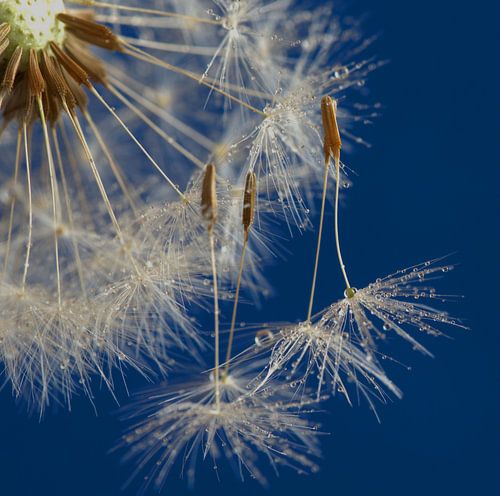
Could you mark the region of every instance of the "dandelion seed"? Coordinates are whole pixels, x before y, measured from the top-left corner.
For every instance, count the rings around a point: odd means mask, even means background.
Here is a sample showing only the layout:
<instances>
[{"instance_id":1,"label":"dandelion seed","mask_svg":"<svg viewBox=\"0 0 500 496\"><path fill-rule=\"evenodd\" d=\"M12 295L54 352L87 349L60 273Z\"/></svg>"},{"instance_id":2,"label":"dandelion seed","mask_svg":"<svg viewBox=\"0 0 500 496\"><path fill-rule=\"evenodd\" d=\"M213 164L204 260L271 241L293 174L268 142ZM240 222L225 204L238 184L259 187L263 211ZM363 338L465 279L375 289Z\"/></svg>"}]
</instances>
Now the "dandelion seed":
<instances>
[{"instance_id":1,"label":"dandelion seed","mask_svg":"<svg viewBox=\"0 0 500 496\"><path fill-rule=\"evenodd\" d=\"M415 348L427 354L431 354L402 328L402 324L408 324L428 333L436 335L440 333L428 322L439 321L449 324L454 321L441 313L425 306L412 303L403 302L397 298L405 297L405 292L413 290L419 299L418 287L412 287L411 281L422 282L428 275L442 270L434 267L430 268L431 262L412 268L412 276L406 275L409 270L403 270L400 277L390 276L360 291L351 286L343 259L340 243L339 228L339 183L337 183L335 198L335 235L337 256L346 287L345 292L345 298L338 303L333 304L323 317L337 323L342 321L341 328L352 332L371 356L375 348L374 337L385 337L385 331L392 330L412 344ZM340 152L341 142L335 117L335 107L332 101L326 98L322 102L323 119L325 128L325 155L327 163L333 155L338 178L340 171ZM368 314L372 315L379 319L382 323L383 332L378 329ZM423 297L428 297L431 293L428 288L419 294Z\"/></svg>"},{"instance_id":2,"label":"dandelion seed","mask_svg":"<svg viewBox=\"0 0 500 496\"><path fill-rule=\"evenodd\" d=\"M337 102L330 97L323 97L321 104L322 117L324 133L325 133L324 141L325 163L329 166L331 157L333 157L336 163L340 161L340 153L342 145L337 119Z\"/></svg>"},{"instance_id":3,"label":"dandelion seed","mask_svg":"<svg viewBox=\"0 0 500 496\"><path fill-rule=\"evenodd\" d=\"M213 311L214 317L214 333L215 341L214 360L215 364L214 369L214 383L215 405L216 412L220 410L221 397L220 388L220 355L219 308L219 297L218 276L216 258L214 227L217 220L217 204L216 181L216 172L214 164L208 164L205 169L202 186L201 195L201 212L207 223L207 227L210 251L213 287L213 297L214 307Z\"/></svg>"},{"instance_id":4,"label":"dandelion seed","mask_svg":"<svg viewBox=\"0 0 500 496\"><path fill-rule=\"evenodd\" d=\"M314 300L319 264L324 222L329 173L330 173L330 163L332 155L335 162L337 185L337 189L340 182L340 160L341 140L337 120L337 103L330 97L323 97L321 104L321 108L324 136L325 168L324 173L321 211L319 224L316 254L309 305L307 320L309 322L312 316Z\"/></svg>"}]
</instances>

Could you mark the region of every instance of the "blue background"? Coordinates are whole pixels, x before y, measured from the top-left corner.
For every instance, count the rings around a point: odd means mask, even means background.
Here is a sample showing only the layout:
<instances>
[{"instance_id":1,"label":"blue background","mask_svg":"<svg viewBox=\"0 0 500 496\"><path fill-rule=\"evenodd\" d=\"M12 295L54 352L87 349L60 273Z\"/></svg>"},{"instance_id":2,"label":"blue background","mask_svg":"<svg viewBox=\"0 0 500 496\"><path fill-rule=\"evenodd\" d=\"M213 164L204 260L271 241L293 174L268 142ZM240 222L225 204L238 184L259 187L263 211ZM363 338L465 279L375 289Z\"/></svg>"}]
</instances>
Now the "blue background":
<instances>
[{"instance_id":1,"label":"blue background","mask_svg":"<svg viewBox=\"0 0 500 496\"><path fill-rule=\"evenodd\" d=\"M346 9L351 14L371 13L364 26L368 33L381 32L375 51L392 63L371 76L369 83L374 99L384 102L384 114L366 134L373 147L344 158L358 173L343 220L347 262L358 287L399 268L456 251L452 259L461 266L438 285L445 292L465 295L464 301L449 306L450 311L463 318L473 331L452 330L453 339L428 339L437 359L427 359L406 349L403 343L395 343L390 353L412 367L411 371L394 364L388 366L393 378L405 392L404 399L379 408L382 423L378 423L366 405L348 407L339 397L329 403L324 429L333 434L323 440L324 454L321 473L303 478L284 470L280 478L271 480L272 496L314 494L406 496L452 494L457 495L494 493L498 483L500 343L498 318L499 298L498 243L499 113L498 54L499 40L495 2L372 0L358 0ZM120 493L120 486L131 470L107 452L119 436L121 427L113 414L117 407L107 395L97 395L97 418L85 400L75 400L72 413L51 414L41 423L27 416L4 389L0 395L0 494L7 496L104 496L136 494L134 486ZM242 309L242 321L300 319L311 274L300 269L289 284L290 270L309 261L315 238L312 232L288 246L294 252L285 265L272 269L269 276L281 293L264 307L257 319L251 309ZM194 495L259 494L264 491L252 482L241 484L226 472L220 484L208 466L201 474ZM325 245L317 304L319 309L337 297L341 289L330 238ZM166 493L177 496L188 493L183 482L173 474Z\"/></svg>"}]
</instances>

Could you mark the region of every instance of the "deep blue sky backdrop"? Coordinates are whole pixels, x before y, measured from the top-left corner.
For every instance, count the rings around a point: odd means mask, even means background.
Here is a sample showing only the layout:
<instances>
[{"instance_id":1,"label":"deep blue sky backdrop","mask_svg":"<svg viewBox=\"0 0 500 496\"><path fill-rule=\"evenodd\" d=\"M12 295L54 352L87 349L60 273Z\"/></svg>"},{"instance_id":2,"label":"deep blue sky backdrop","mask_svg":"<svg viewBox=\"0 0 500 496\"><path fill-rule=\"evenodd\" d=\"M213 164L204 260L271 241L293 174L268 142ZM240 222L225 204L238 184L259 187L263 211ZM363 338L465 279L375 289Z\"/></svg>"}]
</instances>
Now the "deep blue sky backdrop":
<instances>
[{"instance_id":1,"label":"deep blue sky backdrop","mask_svg":"<svg viewBox=\"0 0 500 496\"><path fill-rule=\"evenodd\" d=\"M409 264L457 251L452 260L462 265L439 285L445 292L465 295L465 300L449 309L466 320L472 332L453 331L454 340L434 339L427 341L437 356L433 361L405 349L404 343L395 343L393 354L412 367L411 372L393 364L390 373L406 394L403 400L380 407L381 425L365 406L350 408L339 398L331 402L324 428L333 434L324 440L324 458L320 474L302 478L284 470L280 478L271 480L272 496L322 495L418 496L492 494L498 486L499 406L499 309L499 156L497 146L500 134L498 67L499 13L495 1L425 0L356 0L347 10L351 14L371 13L365 24L367 32L383 34L375 46L378 54L392 63L371 76L369 84L375 99L384 103L384 114L366 136L375 146L344 159L360 174L349 194L349 208L344 213L346 261L358 286ZM49 415L41 424L16 407L7 389L0 393L0 495L5 496L130 496L136 493L133 488L120 493L120 486L131 470L106 453L120 434L120 426L112 414L116 406L105 395L96 401L101 414L97 418L84 400L75 400L72 413ZM309 284L310 274L305 272L294 285L285 283L291 268L309 258L314 242L313 233L293 242L294 257L270 273L281 293L260 314L265 320L299 318L305 302L302 288ZM262 494L264 490L250 482L242 485L226 472L220 485L209 469L204 471L194 495ZM330 275L320 278L318 308L330 302L341 289L330 240L325 244L323 272ZM167 494L179 496L188 492L173 473ZM248 308L242 311L242 319L256 320Z\"/></svg>"}]
</instances>

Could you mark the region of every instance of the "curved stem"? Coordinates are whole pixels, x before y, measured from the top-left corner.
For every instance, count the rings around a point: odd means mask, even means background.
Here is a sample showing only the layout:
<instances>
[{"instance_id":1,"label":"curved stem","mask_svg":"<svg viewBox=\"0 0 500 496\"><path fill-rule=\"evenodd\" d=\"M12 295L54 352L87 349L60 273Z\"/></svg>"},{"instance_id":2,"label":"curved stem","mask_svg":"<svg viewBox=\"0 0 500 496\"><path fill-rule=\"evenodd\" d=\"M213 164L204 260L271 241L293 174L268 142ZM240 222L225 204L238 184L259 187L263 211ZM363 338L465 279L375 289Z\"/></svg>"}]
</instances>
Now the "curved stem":
<instances>
[{"instance_id":1,"label":"curved stem","mask_svg":"<svg viewBox=\"0 0 500 496\"><path fill-rule=\"evenodd\" d=\"M31 177L30 154L28 139L27 127L26 123L23 123L23 137L25 157L26 173L28 200L29 207L28 212L29 217L28 226L28 235L26 252L22 280L22 291L25 291L30 258L32 241L33 221L33 209L32 194Z\"/></svg>"},{"instance_id":2,"label":"curved stem","mask_svg":"<svg viewBox=\"0 0 500 496\"><path fill-rule=\"evenodd\" d=\"M41 97L37 97L37 102L44 138L49 170L50 188L51 192L53 220L54 226L53 225L54 250L56 270L58 305L60 307L62 307L62 283L60 261L59 237L58 230L60 218L60 204L55 167L54 162L46 118Z\"/></svg>"},{"instance_id":3,"label":"curved stem","mask_svg":"<svg viewBox=\"0 0 500 496\"><path fill-rule=\"evenodd\" d=\"M311 322L315 293L319 263L322 237L323 233L325 211L328 180L330 166L330 162L328 159L325 164L323 183L322 202L319 227L314 270L307 318L306 322L309 323Z\"/></svg>"},{"instance_id":4,"label":"curved stem","mask_svg":"<svg viewBox=\"0 0 500 496\"><path fill-rule=\"evenodd\" d=\"M140 150L144 154L148 160L172 188L179 196L182 200L186 201L186 197L166 174L157 163L138 139L113 109L99 93L94 86L90 86L90 90L104 106L109 113L114 117L119 124L125 131Z\"/></svg>"},{"instance_id":5,"label":"curved stem","mask_svg":"<svg viewBox=\"0 0 500 496\"><path fill-rule=\"evenodd\" d=\"M336 247L338 259L347 290L351 289L351 287L347 274L345 265L343 259L340 245L339 232L339 208L340 186L340 160L336 158L335 162L336 172L336 181L335 204L335 233Z\"/></svg>"},{"instance_id":6,"label":"curved stem","mask_svg":"<svg viewBox=\"0 0 500 496\"><path fill-rule=\"evenodd\" d=\"M215 350L214 359L215 363L214 370L215 395L217 412L220 412L220 381L219 370L220 366L219 345L220 336L219 335L219 312L218 289L218 283L216 261L215 245L213 229L209 227L209 239L211 258L211 263L213 283L214 309L214 323L215 345Z\"/></svg>"},{"instance_id":7,"label":"curved stem","mask_svg":"<svg viewBox=\"0 0 500 496\"><path fill-rule=\"evenodd\" d=\"M63 189L65 204L70 230L71 240L74 253L75 263L80 285L84 299L87 299L87 293L85 285L83 266L80 253L80 249L75 234L75 227L73 215L73 208L70 196L70 193L64 169L64 165L60 146L56 128L52 127L52 138L55 148L59 172Z\"/></svg>"}]
</instances>

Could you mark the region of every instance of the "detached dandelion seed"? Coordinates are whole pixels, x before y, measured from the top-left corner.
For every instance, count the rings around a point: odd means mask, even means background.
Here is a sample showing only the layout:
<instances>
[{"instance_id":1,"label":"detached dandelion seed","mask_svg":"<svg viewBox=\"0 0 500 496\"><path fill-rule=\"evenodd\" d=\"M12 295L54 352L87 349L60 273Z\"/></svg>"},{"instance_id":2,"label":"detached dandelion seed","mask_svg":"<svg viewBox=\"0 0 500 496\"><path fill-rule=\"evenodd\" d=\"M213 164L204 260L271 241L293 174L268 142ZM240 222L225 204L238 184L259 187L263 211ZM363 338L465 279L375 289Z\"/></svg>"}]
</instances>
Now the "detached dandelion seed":
<instances>
[{"instance_id":1,"label":"detached dandelion seed","mask_svg":"<svg viewBox=\"0 0 500 496\"><path fill-rule=\"evenodd\" d=\"M335 323L330 326L324 325L324 319L313 321L313 309L319 265L331 161L333 157L335 165L338 197L340 178L340 154L342 145L337 120L337 103L330 97L324 97L321 102L321 110L324 133L323 149L325 166L323 180L322 199L312 283L306 321L295 325L278 327L271 333L272 339L268 341L272 346L271 358L263 379L264 384L290 363L294 380L298 377L300 382L304 387L313 373L317 378L317 400L319 400L326 381L334 393L339 386L348 398L347 388L345 388L339 371L346 372L352 377L356 377L356 373L367 379L370 384L376 384L375 377L389 387L393 392L397 390L379 369L369 363L367 359L353 344L345 345L342 328ZM364 389L357 380L358 389Z\"/></svg>"}]
</instances>

